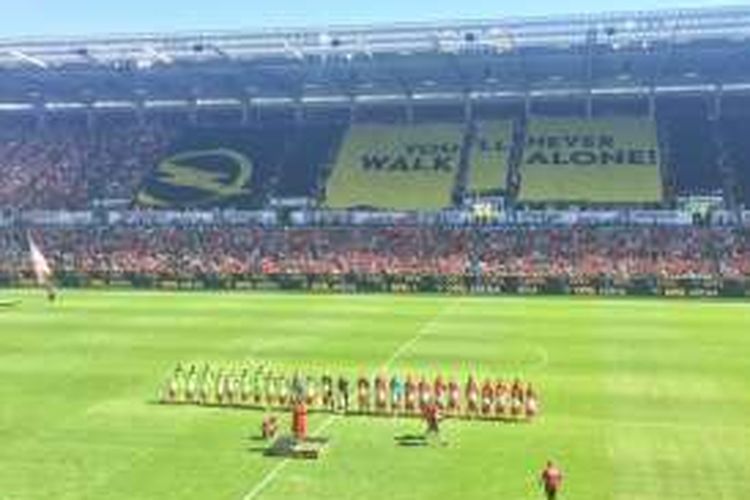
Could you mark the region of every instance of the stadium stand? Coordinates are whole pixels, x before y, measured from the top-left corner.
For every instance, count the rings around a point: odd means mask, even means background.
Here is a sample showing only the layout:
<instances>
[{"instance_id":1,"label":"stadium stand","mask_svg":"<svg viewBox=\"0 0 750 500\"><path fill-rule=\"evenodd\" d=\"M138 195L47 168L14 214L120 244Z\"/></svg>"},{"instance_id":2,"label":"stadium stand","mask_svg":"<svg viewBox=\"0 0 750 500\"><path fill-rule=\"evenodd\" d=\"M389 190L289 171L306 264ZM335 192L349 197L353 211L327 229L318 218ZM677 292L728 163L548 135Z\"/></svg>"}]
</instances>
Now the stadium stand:
<instances>
[{"instance_id":1,"label":"stadium stand","mask_svg":"<svg viewBox=\"0 0 750 500\"><path fill-rule=\"evenodd\" d=\"M664 103L659 110L660 128L668 143L669 151L669 163L675 175L676 191L680 195L715 193L722 188L721 179L717 166L717 154L716 145L712 139L712 132L705 103L680 100L674 102Z\"/></svg>"},{"instance_id":2,"label":"stadium stand","mask_svg":"<svg viewBox=\"0 0 750 500\"><path fill-rule=\"evenodd\" d=\"M322 125L302 125L282 123L251 127L225 126L182 127L177 138L171 145L168 156L160 160L156 168L139 193L138 200L141 205L165 208L181 208L215 206L249 207L263 205L266 195L289 196L314 196L321 167L330 160L341 133L341 127Z\"/></svg>"},{"instance_id":3,"label":"stadium stand","mask_svg":"<svg viewBox=\"0 0 750 500\"><path fill-rule=\"evenodd\" d=\"M656 124L646 119L626 118L594 119L590 120L570 118L535 118L528 122L524 155L520 168L521 181L519 199L525 202L566 202L611 204L624 203L657 203L662 201L662 186Z\"/></svg>"},{"instance_id":4,"label":"stadium stand","mask_svg":"<svg viewBox=\"0 0 750 500\"><path fill-rule=\"evenodd\" d=\"M164 116L139 124L131 117L104 114L97 118L96 126L90 126L79 117L59 116L42 126L32 120L6 121L0 131L0 207L19 209L89 209L96 200L118 200L125 206L134 201L140 206L173 209L231 205L240 207L259 206L268 192L281 196L310 196L315 195L322 165L331 163L343 129L334 125L265 124L253 127L239 127L231 121L215 123L209 126L196 126ZM237 168L246 163L246 168Z\"/></svg>"},{"instance_id":5,"label":"stadium stand","mask_svg":"<svg viewBox=\"0 0 750 500\"><path fill-rule=\"evenodd\" d=\"M472 133L472 139L469 157L469 167L467 188L470 192L483 193L506 189L509 159L513 138L513 121L495 121L493 122L478 122Z\"/></svg>"},{"instance_id":6,"label":"stadium stand","mask_svg":"<svg viewBox=\"0 0 750 500\"><path fill-rule=\"evenodd\" d=\"M332 124L315 124L306 126L296 125L290 137L282 163L279 181L274 191L277 196L316 196L320 177L324 168L332 165L342 137L344 132L343 127Z\"/></svg>"},{"instance_id":7,"label":"stadium stand","mask_svg":"<svg viewBox=\"0 0 750 500\"><path fill-rule=\"evenodd\" d=\"M353 125L344 139L331 175L327 184L327 206L334 208L347 208L359 206L398 210L437 209L450 205L452 191L460 163L463 140L463 126L459 124L419 124L415 125Z\"/></svg>"},{"instance_id":8,"label":"stadium stand","mask_svg":"<svg viewBox=\"0 0 750 500\"><path fill-rule=\"evenodd\" d=\"M256 227L225 227L212 225L187 227L111 227L46 230L40 240L59 274L76 273L83 276L112 278L133 275L157 277L199 277L209 275L229 277L244 274L307 274L320 275L371 274L478 275L530 278L594 278L604 276L620 279L648 276L656 278L693 278L750 277L750 232L730 228L662 227L588 227L476 229L464 228L417 227L298 229L264 229ZM23 239L14 230L0 229L0 275L15 276L30 272Z\"/></svg>"},{"instance_id":9,"label":"stadium stand","mask_svg":"<svg viewBox=\"0 0 750 500\"><path fill-rule=\"evenodd\" d=\"M267 126L263 128L223 127L183 127L170 145L168 153L159 160L139 191L136 198L139 205L148 207L169 208L188 208L229 205L244 207L259 204L266 187L275 176L285 150L286 128Z\"/></svg>"},{"instance_id":10,"label":"stadium stand","mask_svg":"<svg viewBox=\"0 0 750 500\"><path fill-rule=\"evenodd\" d=\"M750 207L750 143L747 139L750 125L750 117L739 115L725 117L722 121L721 128L727 155L727 159L735 174L740 194L740 200L746 207Z\"/></svg>"},{"instance_id":11,"label":"stadium stand","mask_svg":"<svg viewBox=\"0 0 750 500\"><path fill-rule=\"evenodd\" d=\"M165 150L169 139L169 131L158 124L139 126L130 121L128 125L104 120L96 130L90 129L81 120L58 118L43 129L32 123L7 124L0 133L0 174L4 180L0 187L0 206L17 209L30 208L64 209L89 207L93 200L107 198L130 198L145 173Z\"/></svg>"}]
</instances>

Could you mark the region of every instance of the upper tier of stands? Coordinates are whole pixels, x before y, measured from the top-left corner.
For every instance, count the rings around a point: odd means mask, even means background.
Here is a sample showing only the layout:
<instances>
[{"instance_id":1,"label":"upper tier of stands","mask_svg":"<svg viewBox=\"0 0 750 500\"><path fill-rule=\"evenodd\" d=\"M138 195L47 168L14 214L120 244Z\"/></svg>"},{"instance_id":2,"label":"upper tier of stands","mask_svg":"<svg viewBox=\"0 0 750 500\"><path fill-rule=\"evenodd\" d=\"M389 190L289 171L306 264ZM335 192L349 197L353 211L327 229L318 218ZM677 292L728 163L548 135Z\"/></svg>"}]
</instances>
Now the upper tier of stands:
<instances>
[{"instance_id":1,"label":"upper tier of stands","mask_svg":"<svg viewBox=\"0 0 750 500\"><path fill-rule=\"evenodd\" d=\"M221 126L183 127L169 146L168 156L158 159L156 167L144 182L137 196L139 205L172 208L186 208L212 206L229 206L250 207L262 205L265 195L271 193L282 196L313 196L321 166L329 160L341 132L336 126L268 125L261 127Z\"/></svg>"},{"instance_id":2,"label":"upper tier of stands","mask_svg":"<svg viewBox=\"0 0 750 500\"><path fill-rule=\"evenodd\" d=\"M750 207L750 116L732 116L723 119L721 125L722 133L725 143L727 154L727 160L733 168L736 175L740 198L746 207Z\"/></svg>"},{"instance_id":3,"label":"upper tier of stands","mask_svg":"<svg viewBox=\"0 0 750 500\"><path fill-rule=\"evenodd\" d=\"M735 174L741 199L750 207L750 154L745 137L750 119L730 116L711 123L704 103L666 103L658 109L659 135L655 122L634 118L530 118L529 122L483 118L475 123L424 120L417 124L358 124L348 127L327 122L263 122L241 127L237 117L203 120L196 126L184 118L156 114L139 124L131 115L101 114L91 127L83 114L54 113L41 129L32 117L0 117L0 208L88 208L99 199L137 201L146 206L185 208L225 205L254 207L267 202L268 197L314 196L331 208L366 206L388 209L434 209L450 206L455 194L507 192L507 179L513 179L512 196L518 186L518 201L538 203L657 203L662 200L662 168L667 170L676 194L716 192L724 187L725 173L716 167L721 157Z\"/></svg>"},{"instance_id":4,"label":"upper tier of stands","mask_svg":"<svg viewBox=\"0 0 750 500\"><path fill-rule=\"evenodd\" d=\"M521 179L519 199L529 202L544 202L549 201L595 203L657 203L662 201L662 181L656 124L648 119L625 118L595 119L590 120L570 118L561 119L537 118L529 120L520 171Z\"/></svg>"},{"instance_id":5,"label":"upper tier of stands","mask_svg":"<svg viewBox=\"0 0 750 500\"><path fill-rule=\"evenodd\" d=\"M360 206L394 209L438 209L451 205L451 195L460 164L464 133L461 124L418 124L414 125L355 125L349 129L344 139L326 189L327 205L333 208L346 208Z\"/></svg>"},{"instance_id":6,"label":"upper tier of stands","mask_svg":"<svg viewBox=\"0 0 750 500\"><path fill-rule=\"evenodd\" d=\"M688 102L682 100L663 104L659 111L659 119L660 129L668 148L669 165L673 171L676 194L681 195L714 193L721 189L722 185L721 179L717 166L718 153L711 124L708 118L708 110L705 102Z\"/></svg>"},{"instance_id":7,"label":"upper tier of stands","mask_svg":"<svg viewBox=\"0 0 750 500\"><path fill-rule=\"evenodd\" d=\"M139 126L131 120L121 122L115 119L105 119L94 129L90 129L80 117L57 117L41 130L30 120L15 120L2 123L0 132L0 207L25 208L46 208L55 209L88 207L94 199L130 199L143 177L153 166L156 160L166 152L172 132L163 124L155 123Z\"/></svg>"}]
</instances>

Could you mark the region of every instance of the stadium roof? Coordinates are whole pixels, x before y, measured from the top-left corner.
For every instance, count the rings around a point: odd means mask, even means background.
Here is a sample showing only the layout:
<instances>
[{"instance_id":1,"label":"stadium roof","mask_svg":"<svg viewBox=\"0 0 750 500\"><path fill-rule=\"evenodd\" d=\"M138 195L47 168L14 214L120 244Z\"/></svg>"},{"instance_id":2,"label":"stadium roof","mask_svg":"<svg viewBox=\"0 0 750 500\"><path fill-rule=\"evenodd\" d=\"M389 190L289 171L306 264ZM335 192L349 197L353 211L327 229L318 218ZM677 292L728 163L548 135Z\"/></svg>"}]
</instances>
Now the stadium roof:
<instances>
[{"instance_id":1,"label":"stadium roof","mask_svg":"<svg viewBox=\"0 0 750 500\"><path fill-rule=\"evenodd\" d=\"M260 104L348 105L354 102L396 102L411 98L429 101L459 101L469 97L475 99L559 98L574 95L643 95L648 93L747 92L750 88L750 7L737 7L492 20L377 26L352 26L254 31L121 35L97 37L0 39L0 110L33 109L102 109L135 107L137 103L151 107L208 106L236 106L251 99Z\"/></svg>"}]
</instances>

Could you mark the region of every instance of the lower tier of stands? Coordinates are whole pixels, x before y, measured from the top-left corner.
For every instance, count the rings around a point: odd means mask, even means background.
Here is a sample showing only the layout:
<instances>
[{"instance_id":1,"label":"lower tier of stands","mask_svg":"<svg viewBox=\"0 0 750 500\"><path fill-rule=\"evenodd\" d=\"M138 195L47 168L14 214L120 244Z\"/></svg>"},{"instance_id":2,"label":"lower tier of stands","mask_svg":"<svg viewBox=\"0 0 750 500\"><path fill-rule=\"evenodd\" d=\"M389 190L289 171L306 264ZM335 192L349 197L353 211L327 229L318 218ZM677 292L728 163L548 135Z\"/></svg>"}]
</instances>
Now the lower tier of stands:
<instances>
[{"instance_id":1,"label":"lower tier of stands","mask_svg":"<svg viewBox=\"0 0 750 500\"><path fill-rule=\"evenodd\" d=\"M38 241L58 273L109 276L136 274L156 276L185 276L263 274L340 275L471 275L534 278L557 277L569 279L605 277L622 280L640 276L663 278L750 278L750 232L745 229L713 228L618 228L606 227L541 229L521 228L508 229L372 228L322 229L274 229L204 226L188 228L128 228L50 229L39 234ZM0 232L0 273L7 281L30 272L25 237L18 231L3 228Z\"/></svg>"}]
</instances>

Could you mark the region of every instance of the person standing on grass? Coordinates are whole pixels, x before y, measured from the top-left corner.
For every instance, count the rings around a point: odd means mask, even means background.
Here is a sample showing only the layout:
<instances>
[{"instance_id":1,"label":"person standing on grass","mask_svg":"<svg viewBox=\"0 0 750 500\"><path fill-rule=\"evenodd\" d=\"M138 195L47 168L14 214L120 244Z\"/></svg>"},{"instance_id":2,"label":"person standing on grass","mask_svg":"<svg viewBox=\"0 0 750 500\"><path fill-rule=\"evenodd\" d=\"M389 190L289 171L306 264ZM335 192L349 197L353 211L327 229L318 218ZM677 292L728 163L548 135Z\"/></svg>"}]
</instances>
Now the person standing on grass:
<instances>
[{"instance_id":1,"label":"person standing on grass","mask_svg":"<svg viewBox=\"0 0 750 500\"><path fill-rule=\"evenodd\" d=\"M398 374L394 374L391 379L390 383L391 399L391 413L396 414L400 412L402 407L404 395L404 382Z\"/></svg>"},{"instance_id":2,"label":"person standing on grass","mask_svg":"<svg viewBox=\"0 0 750 500\"><path fill-rule=\"evenodd\" d=\"M556 500L558 493L562 487L563 476L562 472L550 459L547 463L540 476L540 481L544 490L547 500Z\"/></svg>"},{"instance_id":3,"label":"person standing on grass","mask_svg":"<svg viewBox=\"0 0 750 500\"><path fill-rule=\"evenodd\" d=\"M423 417L427 426L425 435L425 439L431 438L437 439L442 444L446 444L441 440L439 425L442 419L442 415L438 406L435 402L429 402L422 407Z\"/></svg>"},{"instance_id":4,"label":"person standing on grass","mask_svg":"<svg viewBox=\"0 0 750 500\"><path fill-rule=\"evenodd\" d=\"M338 381L339 408L346 414L349 410L349 382L348 378L343 375L340 375Z\"/></svg>"}]
</instances>

